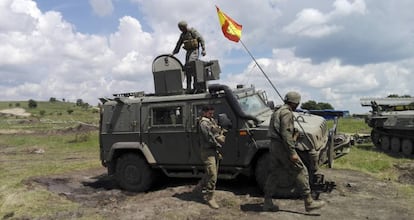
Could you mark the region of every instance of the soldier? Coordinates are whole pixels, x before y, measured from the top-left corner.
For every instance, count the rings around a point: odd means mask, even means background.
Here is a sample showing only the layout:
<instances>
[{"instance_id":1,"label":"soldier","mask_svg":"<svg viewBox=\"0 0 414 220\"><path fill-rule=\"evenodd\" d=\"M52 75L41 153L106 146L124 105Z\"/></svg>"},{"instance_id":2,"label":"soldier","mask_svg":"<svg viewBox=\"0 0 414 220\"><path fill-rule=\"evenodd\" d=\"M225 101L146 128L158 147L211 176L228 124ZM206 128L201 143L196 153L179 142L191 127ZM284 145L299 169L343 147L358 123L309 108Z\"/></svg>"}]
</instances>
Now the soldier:
<instances>
[{"instance_id":1,"label":"soldier","mask_svg":"<svg viewBox=\"0 0 414 220\"><path fill-rule=\"evenodd\" d=\"M307 212L312 210L321 208L325 205L325 201L314 201L311 196L308 170L298 155L295 149L294 130L294 118L292 111L296 110L301 98L300 94L296 92L289 92L285 95L284 102L285 104L273 113L270 122L268 134L271 140L270 147L270 172L265 184L264 193L264 202L263 211L278 211L279 207L273 204L272 197L275 191L278 175L274 172L277 167L283 167L296 181L297 188L303 197L305 208Z\"/></svg>"},{"instance_id":2,"label":"soldier","mask_svg":"<svg viewBox=\"0 0 414 220\"><path fill-rule=\"evenodd\" d=\"M214 115L214 108L211 106L203 106L202 111L202 116L199 122L199 126L200 146L201 158L204 164L205 168L205 172L202 178L192 191L196 193L202 192L205 199L207 203L211 208L218 209L219 207L214 197L214 192L216 186L219 160L221 160L221 153L220 155L219 150L224 143L223 139L219 138L220 134L217 128L219 128L213 117Z\"/></svg>"},{"instance_id":3,"label":"soldier","mask_svg":"<svg viewBox=\"0 0 414 220\"><path fill-rule=\"evenodd\" d=\"M201 44L202 52L200 53L204 56L206 55L204 39L194 28L188 28L186 21L181 21L178 23L178 27L182 33L181 34L176 44L176 46L172 53L173 56L178 53L182 44L184 44L183 48L186 50L185 67L186 70L188 69L188 64L190 61L194 61L199 59L199 48ZM186 72L187 88L188 93L191 89L192 75L193 73L189 71L184 71Z\"/></svg>"}]
</instances>

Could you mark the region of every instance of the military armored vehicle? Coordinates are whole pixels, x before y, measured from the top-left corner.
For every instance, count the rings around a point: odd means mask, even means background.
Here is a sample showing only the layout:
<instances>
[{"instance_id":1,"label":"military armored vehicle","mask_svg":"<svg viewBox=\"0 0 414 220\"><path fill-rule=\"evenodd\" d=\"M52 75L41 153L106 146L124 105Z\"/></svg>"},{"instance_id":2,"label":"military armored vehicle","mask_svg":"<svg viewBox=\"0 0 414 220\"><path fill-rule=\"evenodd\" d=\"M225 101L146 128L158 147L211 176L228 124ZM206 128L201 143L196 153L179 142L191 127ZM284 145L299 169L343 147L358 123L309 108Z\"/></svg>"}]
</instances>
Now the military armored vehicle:
<instances>
[{"instance_id":1,"label":"military armored vehicle","mask_svg":"<svg viewBox=\"0 0 414 220\"><path fill-rule=\"evenodd\" d=\"M265 92L251 87L238 86L234 89L222 84L207 84L211 81L219 79L221 70L217 60L207 61L194 61L184 67L177 58L167 55L161 55L154 59L152 66L155 85L155 93L135 92L116 94L110 98L100 98L102 103L100 125L100 158L103 166L107 168L109 175L113 175L121 188L131 191L147 191L156 179L157 174L161 173L169 177L201 177L204 171L203 165L199 155L198 122L202 106L211 104L215 109L216 116L220 125L228 130L225 143L221 151L223 158L220 162L218 178L233 179L240 175L254 177L261 189L264 185L268 168L267 162L268 158L269 140L266 136L272 110L273 102L268 100ZM313 177L321 164L328 163L332 165L333 159L346 154L350 146L350 138L336 133L335 129L328 129L326 121L322 117L303 113L295 113L296 119L295 125L300 132L297 148L300 155L308 167ZM183 88L183 71L192 71L194 78L194 90L187 94ZM291 192L295 191L295 186L284 184L284 188ZM284 174L282 169L280 179L287 179Z\"/></svg>"},{"instance_id":2,"label":"military armored vehicle","mask_svg":"<svg viewBox=\"0 0 414 220\"><path fill-rule=\"evenodd\" d=\"M374 145L379 149L385 151L390 151L396 153L401 153L406 156L413 156L414 152L414 98L382 98L378 99L372 98L361 99L361 106L371 106L372 108L371 114L366 119L366 123L372 128L371 135L371 139Z\"/></svg>"}]
</instances>

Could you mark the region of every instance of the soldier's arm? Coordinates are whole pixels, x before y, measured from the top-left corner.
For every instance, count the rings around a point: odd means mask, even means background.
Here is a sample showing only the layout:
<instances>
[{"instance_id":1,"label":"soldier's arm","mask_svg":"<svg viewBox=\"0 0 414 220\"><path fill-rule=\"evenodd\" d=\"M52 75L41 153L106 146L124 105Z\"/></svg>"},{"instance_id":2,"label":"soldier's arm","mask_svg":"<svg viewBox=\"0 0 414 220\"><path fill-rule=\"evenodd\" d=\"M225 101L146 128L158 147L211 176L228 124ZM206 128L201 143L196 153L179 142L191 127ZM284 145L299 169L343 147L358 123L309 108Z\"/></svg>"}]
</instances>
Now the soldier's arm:
<instances>
[{"instance_id":1,"label":"soldier's arm","mask_svg":"<svg viewBox=\"0 0 414 220\"><path fill-rule=\"evenodd\" d=\"M183 36L181 33L180 37L177 42L176 45L175 49L174 49L172 54L177 54L179 52L180 48L183 43Z\"/></svg>"},{"instance_id":2,"label":"soldier's arm","mask_svg":"<svg viewBox=\"0 0 414 220\"><path fill-rule=\"evenodd\" d=\"M281 135L285 142L291 155L296 155L295 144L293 137L294 128L293 123L293 116L291 112L285 111L287 112L281 112L280 117L280 127Z\"/></svg>"},{"instance_id":3,"label":"soldier's arm","mask_svg":"<svg viewBox=\"0 0 414 220\"><path fill-rule=\"evenodd\" d=\"M201 46L203 51L205 51L205 43L203 38L199 32L197 30L193 29L193 37L194 35L196 39L197 39Z\"/></svg>"}]
</instances>

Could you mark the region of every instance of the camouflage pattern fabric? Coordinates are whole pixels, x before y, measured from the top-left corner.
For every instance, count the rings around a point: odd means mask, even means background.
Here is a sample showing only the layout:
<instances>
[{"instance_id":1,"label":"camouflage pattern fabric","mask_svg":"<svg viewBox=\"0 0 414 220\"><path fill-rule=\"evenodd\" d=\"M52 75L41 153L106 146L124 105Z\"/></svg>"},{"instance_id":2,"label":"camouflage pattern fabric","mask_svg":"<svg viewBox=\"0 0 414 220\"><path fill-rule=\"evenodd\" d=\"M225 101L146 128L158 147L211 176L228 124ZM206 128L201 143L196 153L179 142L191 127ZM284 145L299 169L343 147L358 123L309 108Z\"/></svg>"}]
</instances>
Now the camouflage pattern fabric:
<instances>
[{"instance_id":1,"label":"camouflage pattern fabric","mask_svg":"<svg viewBox=\"0 0 414 220\"><path fill-rule=\"evenodd\" d=\"M302 196L310 194L309 176L307 168L301 160L294 162L291 159L291 155L296 154L295 143L293 138L294 130L293 114L289 106L285 104L273 113L270 122L268 134L271 140L270 147L270 172L267 178L264 191L265 191L265 196L272 197L277 190L277 187L281 187L289 185L285 180L288 179L294 180L294 183L292 183ZM283 169L288 176L284 176L276 171L282 169Z\"/></svg>"},{"instance_id":2,"label":"camouflage pattern fabric","mask_svg":"<svg viewBox=\"0 0 414 220\"><path fill-rule=\"evenodd\" d=\"M186 55L186 64L190 61L197 60L199 57L199 47L200 45L204 51L205 49L205 43L203 38L198 32L198 31L193 28L189 28L186 32L182 33L181 34L179 39L173 52L173 54L175 54L179 52L181 45L182 45L186 42L190 42L191 40L195 39L198 41L198 45L195 47L190 46L185 48L187 52Z\"/></svg>"},{"instance_id":3,"label":"camouflage pattern fabric","mask_svg":"<svg viewBox=\"0 0 414 220\"><path fill-rule=\"evenodd\" d=\"M199 125L200 130L199 135L200 135L201 159L203 161L205 168L205 173L200 182L202 187L206 193L210 193L214 192L217 180L217 156L218 156L217 152L217 148L221 147L220 143L218 143L215 137L217 135L214 128L218 126L214 119L210 119L206 117L201 117Z\"/></svg>"}]
</instances>

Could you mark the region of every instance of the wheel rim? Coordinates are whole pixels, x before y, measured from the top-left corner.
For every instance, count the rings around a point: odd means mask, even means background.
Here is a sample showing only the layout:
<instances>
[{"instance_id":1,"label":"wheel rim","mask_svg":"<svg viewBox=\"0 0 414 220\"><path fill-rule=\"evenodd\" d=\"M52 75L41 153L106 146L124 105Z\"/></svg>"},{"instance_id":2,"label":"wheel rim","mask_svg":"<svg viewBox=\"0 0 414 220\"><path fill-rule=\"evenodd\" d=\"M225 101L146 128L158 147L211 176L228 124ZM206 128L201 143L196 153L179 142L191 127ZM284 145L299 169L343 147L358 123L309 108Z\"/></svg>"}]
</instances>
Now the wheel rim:
<instances>
[{"instance_id":1,"label":"wheel rim","mask_svg":"<svg viewBox=\"0 0 414 220\"><path fill-rule=\"evenodd\" d=\"M391 151L396 153L400 152L401 146L400 139L396 137L393 137L391 140Z\"/></svg>"},{"instance_id":2,"label":"wheel rim","mask_svg":"<svg viewBox=\"0 0 414 220\"><path fill-rule=\"evenodd\" d=\"M390 138L387 136L382 136L381 139L381 146L382 150L387 151L390 149Z\"/></svg>"},{"instance_id":3,"label":"wheel rim","mask_svg":"<svg viewBox=\"0 0 414 220\"><path fill-rule=\"evenodd\" d=\"M404 139L402 142L401 146L403 154L407 156L411 156L413 152L413 143L412 141L408 139Z\"/></svg>"}]
</instances>

